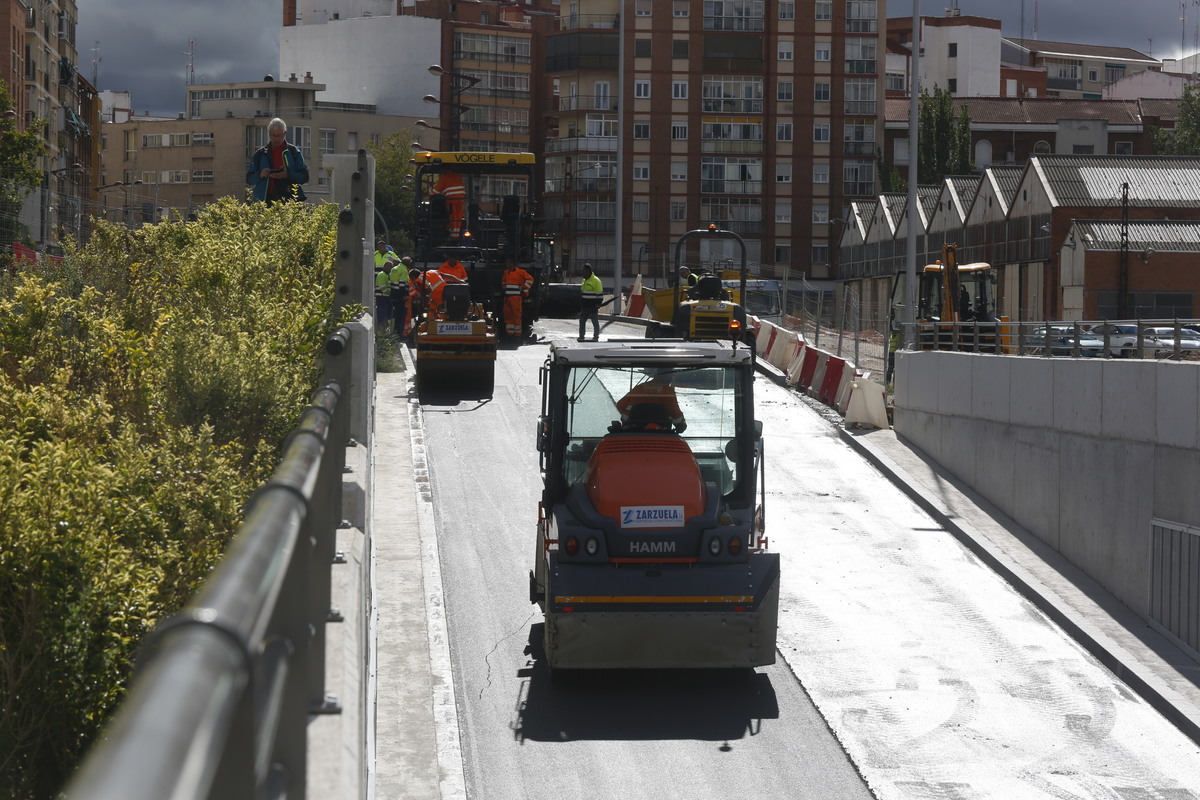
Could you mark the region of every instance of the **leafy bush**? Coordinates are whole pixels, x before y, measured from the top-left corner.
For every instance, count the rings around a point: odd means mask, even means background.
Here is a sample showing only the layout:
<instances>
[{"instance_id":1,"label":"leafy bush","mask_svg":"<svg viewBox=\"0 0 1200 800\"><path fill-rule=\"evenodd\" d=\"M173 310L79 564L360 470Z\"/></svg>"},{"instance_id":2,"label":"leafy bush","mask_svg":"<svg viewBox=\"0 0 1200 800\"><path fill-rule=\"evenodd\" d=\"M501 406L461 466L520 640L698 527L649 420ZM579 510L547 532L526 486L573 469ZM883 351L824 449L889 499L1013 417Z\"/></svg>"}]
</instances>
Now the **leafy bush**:
<instances>
[{"instance_id":1,"label":"leafy bush","mask_svg":"<svg viewBox=\"0 0 1200 800\"><path fill-rule=\"evenodd\" d=\"M138 644L157 621L181 608L213 567L239 524L246 499L271 473L282 437L292 428L318 382L323 335L331 328L336 207L295 204L246 206L229 201L213 205L194 222L147 226L135 231L102 223L89 243L69 252L61 265L22 267L0 279L0 681L0 784L9 798L49 798L59 789L121 698Z\"/></svg>"}]
</instances>

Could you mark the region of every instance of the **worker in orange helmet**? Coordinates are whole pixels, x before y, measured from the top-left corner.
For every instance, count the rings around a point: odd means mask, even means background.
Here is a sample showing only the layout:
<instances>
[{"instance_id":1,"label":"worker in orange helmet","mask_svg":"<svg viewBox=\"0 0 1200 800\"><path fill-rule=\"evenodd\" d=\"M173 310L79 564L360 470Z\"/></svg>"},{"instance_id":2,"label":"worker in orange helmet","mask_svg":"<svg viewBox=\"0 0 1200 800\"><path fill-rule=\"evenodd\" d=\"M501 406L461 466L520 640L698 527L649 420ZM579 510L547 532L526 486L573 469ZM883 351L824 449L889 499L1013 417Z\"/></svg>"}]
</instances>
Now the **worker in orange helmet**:
<instances>
[{"instance_id":1,"label":"worker in orange helmet","mask_svg":"<svg viewBox=\"0 0 1200 800\"><path fill-rule=\"evenodd\" d=\"M682 433L687 426L683 412L680 408L670 369L661 369L652 373L649 379L637 384L616 403L621 423L626 429L639 427L642 423L651 422L650 427L658 427L669 430L667 423L678 433ZM655 413L646 416L647 407L655 407Z\"/></svg>"},{"instance_id":2,"label":"worker in orange helmet","mask_svg":"<svg viewBox=\"0 0 1200 800\"><path fill-rule=\"evenodd\" d=\"M450 220L450 237L457 238L461 236L465 214L467 191L461 174L454 170L449 169L440 173L438 179L430 189L430 195L440 195L445 199L447 210Z\"/></svg>"},{"instance_id":3,"label":"worker in orange helmet","mask_svg":"<svg viewBox=\"0 0 1200 800\"><path fill-rule=\"evenodd\" d=\"M515 264L514 260L510 257L505 259L505 268L502 274L502 284L504 292L503 308L504 330L505 336L519 340L523 332L523 304L528 298L533 285L533 278L531 274Z\"/></svg>"},{"instance_id":4,"label":"worker in orange helmet","mask_svg":"<svg viewBox=\"0 0 1200 800\"><path fill-rule=\"evenodd\" d=\"M446 285L450 283L468 284L468 276L466 268L456 256L451 254L447 259L437 270L426 273L427 287L429 294L429 309L432 316L441 313L443 297Z\"/></svg>"}]
</instances>

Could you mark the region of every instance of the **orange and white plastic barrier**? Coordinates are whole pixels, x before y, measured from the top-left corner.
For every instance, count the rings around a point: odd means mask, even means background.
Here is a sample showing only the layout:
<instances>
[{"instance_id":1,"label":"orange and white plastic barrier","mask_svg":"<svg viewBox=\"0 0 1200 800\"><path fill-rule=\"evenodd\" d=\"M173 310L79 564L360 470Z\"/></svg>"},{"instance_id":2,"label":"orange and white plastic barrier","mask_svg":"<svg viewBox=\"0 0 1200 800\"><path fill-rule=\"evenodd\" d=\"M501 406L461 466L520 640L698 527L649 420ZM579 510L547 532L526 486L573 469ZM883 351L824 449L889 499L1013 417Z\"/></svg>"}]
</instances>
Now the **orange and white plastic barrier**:
<instances>
[{"instance_id":1,"label":"orange and white plastic barrier","mask_svg":"<svg viewBox=\"0 0 1200 800\"><path fill-rule=\"evenodd\" d=\"M864 376L852 381L849 399L844 416L847 427L864 425L887 430L890 426L887 415L885 391L883 386L868 380Z\"/></svg>"},{"instance_id":2,"label":"orange and white plastic barrier","mask_svg":"<svg viewBox=\"0 0 1200 800\"><path fill-rule=\"evenodd\" d=\"M840 385L843 371L846 365L846 360L836 356L828 355L826 359L825 369L817 391L817 399L823 403L832 406L836 400L837 390ZM815 380L813 385L818 385Z\"/></svg>"}]
</instances>

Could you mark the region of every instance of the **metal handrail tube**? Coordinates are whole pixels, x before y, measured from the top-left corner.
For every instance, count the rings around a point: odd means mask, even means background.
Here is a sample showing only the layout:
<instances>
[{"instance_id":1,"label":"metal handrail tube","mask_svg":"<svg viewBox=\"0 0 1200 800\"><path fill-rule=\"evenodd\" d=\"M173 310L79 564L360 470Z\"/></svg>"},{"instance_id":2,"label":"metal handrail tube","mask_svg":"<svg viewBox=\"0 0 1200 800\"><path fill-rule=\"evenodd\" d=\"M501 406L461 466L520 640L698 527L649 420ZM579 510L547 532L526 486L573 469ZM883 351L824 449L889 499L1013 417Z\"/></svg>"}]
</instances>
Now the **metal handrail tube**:
<instances>
[{"instance_id":1,"label":"metal handrail tube","mask_svg":"<svg viewBox=\"0 0 1200 800\"><path fill-rule=\"evenodd\" d=\"M175 629L162 638L162 652L138 674L138 684L121 705L120 710L67 789L65 797L95 800L133 800L159 798L182 800L206 798L235 718L239 697L244 694L250 678L242 649L224 633L210 626L194 625Z\"/></svg>"},{"instance_id":2,"label":"metal handrail tube","mask_svg":"<svg viewBox=\"0 0 1200 800\"><path fill-rule=\"evenodd\" d=\"M312 620L304 603L280 602L290 584L292 595L307 580L313 540L302 534L341 388L332 382L318 390L285 443L282 459L271 478L252 498L228 552L185 610L160 625L148 638L133 686L100 743L94 747L64 793L70 800L133 800L255 797L266 780L279 772L279 765L271 763L282 706L298 699L287 695L290 675L298 669L303 673L305 659L324 658L324 653L310 653L311 628L324 620ZM296 764L302 780L304 763Z\"/></svg>"}]
</instances>

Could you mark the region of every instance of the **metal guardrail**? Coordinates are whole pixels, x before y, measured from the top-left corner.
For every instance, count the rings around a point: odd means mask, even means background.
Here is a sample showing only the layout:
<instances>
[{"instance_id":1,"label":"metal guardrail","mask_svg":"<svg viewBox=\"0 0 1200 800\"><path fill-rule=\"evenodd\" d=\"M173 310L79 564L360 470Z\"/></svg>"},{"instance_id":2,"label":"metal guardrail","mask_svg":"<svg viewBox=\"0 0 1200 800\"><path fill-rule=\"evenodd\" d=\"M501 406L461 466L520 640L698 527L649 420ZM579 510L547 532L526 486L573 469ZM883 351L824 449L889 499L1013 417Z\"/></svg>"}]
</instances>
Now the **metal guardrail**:
<instances>
[{"instance_id":1,"label":"metal guardrail","mask_svg":"<svg viewBox=\"0 0 1200 800\"><path fill-rule=\"evenodd\" d=\"M325 693L325 624L341 618L330 606L330 579L341 512L342 483L351 404L341 401L350 383L352 333L344 325L326 340L327 377L285 442L283 458L271 479L255 493L228 553L186 609L158 626L145 643L135 682L98 746L92 750L64 794L72 800L140 800L222 798L305 797L307 715L340 712L338 699Z\"/></svg>"},{"instance_id":2,"label":"metal guardrail","mask_svg":"<svg viewBox=\"0 0 1200 800\"><path fill-rule=\"evenodd\" d=\"M1186 329L1200 330L1200 322L1174 319L1120 322L1106 321L1010 321L918 322L914 339L917 350L948 350L1007 355L1028 355L1052 357L1144 358L1149 359L1200 360L1200 346L1192 346L1181 333ZM1133 337L1115 335L1109 327L1117 324L1136 328ZM1090 327L1104 325L1103 333L1091 334ZM1154 329L1171 329L1172 335L1154 333Z\"/></svg>"}]
</instances>

